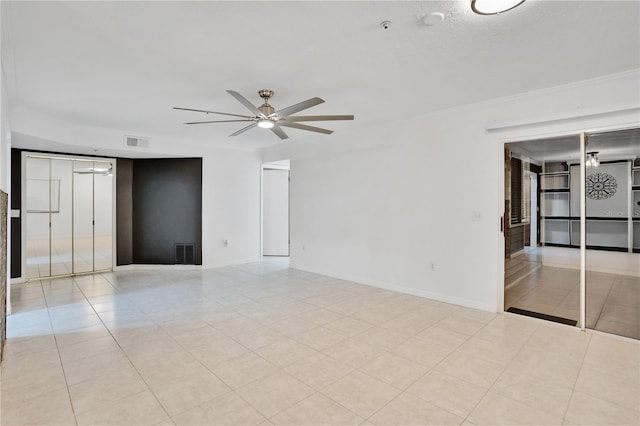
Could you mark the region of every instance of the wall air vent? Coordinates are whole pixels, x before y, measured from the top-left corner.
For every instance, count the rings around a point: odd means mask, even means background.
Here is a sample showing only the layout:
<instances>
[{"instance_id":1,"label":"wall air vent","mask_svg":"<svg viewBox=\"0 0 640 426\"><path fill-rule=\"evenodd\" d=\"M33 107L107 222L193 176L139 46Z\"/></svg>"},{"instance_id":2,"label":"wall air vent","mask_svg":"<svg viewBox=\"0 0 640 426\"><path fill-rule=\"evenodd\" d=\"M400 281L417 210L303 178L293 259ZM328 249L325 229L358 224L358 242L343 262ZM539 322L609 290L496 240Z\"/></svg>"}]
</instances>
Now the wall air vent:
<instances>
[{"instance_id":1,"label":"wall air vent","mask_svg":"<svg viewBox=\"0 0 640 426\"><path fill-rule=\"evenodd\" d=\"M148 138L144 138L133 136L126 136L126 146L130 147L147 148L149 147L149 140Z\"/></svg>"},{"instance_id":2,"label":"wall air vent","mask_svg":"<svg viewBox=\"0 0 640 426\"><path fill-rule=\"evenodd\" d=\"M194 265L195 263L195 244L191 244L175 243L174 246L175 260L175 264Z\"/></svg>"}]
</instances>

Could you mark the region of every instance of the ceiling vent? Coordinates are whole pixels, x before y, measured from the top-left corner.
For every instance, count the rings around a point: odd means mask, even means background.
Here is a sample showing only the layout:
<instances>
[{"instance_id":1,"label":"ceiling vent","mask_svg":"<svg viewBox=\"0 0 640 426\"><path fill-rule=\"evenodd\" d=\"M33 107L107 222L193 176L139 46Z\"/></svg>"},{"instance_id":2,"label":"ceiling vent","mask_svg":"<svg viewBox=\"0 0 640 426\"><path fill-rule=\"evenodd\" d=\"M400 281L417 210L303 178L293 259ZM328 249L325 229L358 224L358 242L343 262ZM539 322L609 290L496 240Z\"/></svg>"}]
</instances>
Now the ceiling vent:
<instances>
[{"instance_id":1,"label":"ceiling vent","mask_svg":"<svg viewBox=\"0 0 640 426\"><path fill-rule=\"evenodd\" d=\"M148 138L144 138L133 136L126 136L126 146L130 147L147 148L149 147L149 140Z\"/></svg>"}]
</instances>

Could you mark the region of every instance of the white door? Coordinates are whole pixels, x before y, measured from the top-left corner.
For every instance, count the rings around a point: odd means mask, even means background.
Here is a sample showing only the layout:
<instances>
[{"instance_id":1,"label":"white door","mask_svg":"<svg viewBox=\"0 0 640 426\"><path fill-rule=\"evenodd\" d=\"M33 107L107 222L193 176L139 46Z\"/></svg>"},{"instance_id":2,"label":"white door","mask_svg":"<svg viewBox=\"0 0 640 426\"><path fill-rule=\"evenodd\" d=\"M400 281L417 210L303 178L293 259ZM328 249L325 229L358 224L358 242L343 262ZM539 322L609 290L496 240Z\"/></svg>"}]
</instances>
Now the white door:
<instances>
[{"instance_id":1,"label":"white door","mask_svg":"<svg viewBox=\"0 0 640 426\"><path fill-rule=\"evenodd\" d=\"M289 170L265 169L263 171L263 255L268 256L289 256Z\"/></svg>"}]
</instances>

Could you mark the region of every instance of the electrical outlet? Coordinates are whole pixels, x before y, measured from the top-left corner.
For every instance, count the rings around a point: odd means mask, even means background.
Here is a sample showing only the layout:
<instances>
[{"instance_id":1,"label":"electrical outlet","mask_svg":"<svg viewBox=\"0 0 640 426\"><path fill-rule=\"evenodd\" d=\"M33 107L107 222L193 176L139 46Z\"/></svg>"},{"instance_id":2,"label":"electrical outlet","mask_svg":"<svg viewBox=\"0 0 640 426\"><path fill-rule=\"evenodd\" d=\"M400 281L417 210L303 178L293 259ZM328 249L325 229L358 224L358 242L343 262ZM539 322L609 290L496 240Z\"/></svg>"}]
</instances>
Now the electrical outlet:
<instances>
[{"instance_id":1,"label":"electrical outlet","mask_svg":"<svg viewBox=\"0 0 640 426\"><path fill-rule=\"evenodd\" d=\"M431 262L430 264L431 268L431 271L435 271L436 270L436 266L435 262Z\"/></svg>"}]
</instances>

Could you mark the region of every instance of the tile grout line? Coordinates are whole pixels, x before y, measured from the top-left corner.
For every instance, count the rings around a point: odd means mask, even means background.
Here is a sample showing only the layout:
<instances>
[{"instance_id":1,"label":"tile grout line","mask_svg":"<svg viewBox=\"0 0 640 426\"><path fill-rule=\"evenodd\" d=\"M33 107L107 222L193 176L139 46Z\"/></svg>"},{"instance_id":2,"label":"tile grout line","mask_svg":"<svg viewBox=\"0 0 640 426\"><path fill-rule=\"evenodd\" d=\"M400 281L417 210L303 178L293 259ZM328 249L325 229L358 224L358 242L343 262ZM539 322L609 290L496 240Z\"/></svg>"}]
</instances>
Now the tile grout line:
<instances>
[{"instance_id":1,"label":"tile grout line","mask_svg":"<svg viewBox=\"0 0 640 426\"><path fill-rule=\"evenodd\" d=\"M606 297L605 297L604 301L601 306L597 317L595 322L592 327L594 330L597 329L597 325L600 320L600 318L611 293L615 284L615 282L617 279L617 274L615 279L612 282Z\"/></svg>"},{"instance_id":2,"label":"tile grout line","mask_svg":"<svg viewBox=\"0 0 640 426\"><path fill-rule=\"evenodd\" d=\"M131 366L136 372L138 376L143 382L167 416L167 418L172 419L168 412L166 410L164 406L160 401L151 388L140 372L133 363L124 349L119 342L112 333L108 326L107 327L102 318L91 303L80 286L77 286L87 302L100 321L100 322L107 331L118 347L122 352L125 356L128 362ZM115 402L131 396L140 394L145 391L142 391L137 393L120 398L116 398L111 402ZM118 289L108 280L106 281L117 291ZM76 417L76 425L77 423L77 415ZM100 273L99 276L103 276ZM75 279L74 282L75 285ZM75 416L75 410L74 413Z\"/></svg>"},{"instance_id":3,"label":"tile grout line","mask_svg":"<svg viewBox=\"0 0 640 426\"><path fill-rule=\"evenodd\" d=\"M513 356L511 360L506 364L500 373L492 383L488 386L486 391L483 395L473 407L465 417L464 421L472 422L468 419L476 409L489 393L493 387L504 374L504 373L514 361L517 357L524 349L526 345L531 339L535 333L540 327L540 324L536 324L536 328L521 346L517 353ZM514 401L522 403L523 402L508 398ZM529 404L524 404L533 408Z\"/></svg>"},{"instance_id":4,"label":"tile grout line","mask_svg":"<svg viewBox=\"0 0 640 426\"><path fill-rule=\"evenodd\" d=\"M565 423L567 414L573 398L578 381L584 365L584 361L588 352L591 342L592 335L589 333L589 340L586 348L582 356L582 360L581 360L577 375L572 387L570 396L566 407L563 416L563 424ZM588 333L587 330L583 332ZM581 333L584 331L580 331Z\"/></svg>"},{"instance_id":5,"label":"tile grout line","mask_svg":"<svg viewBox=\"0 0 640 426\"><path fill-rule=\"evenodd\" d=\"M394 401L399 397L404 394L414 397L417 396L407 393L407 389L433 371L446 359L478 332L489 324L486 324L474 334L467 336L466 340L462 342L454 348L441 360L435 364L403 390L391 400L373 413L367 418L367 421ZM425 330L434 326L443 320L454 314L451 313L427 327L426 327L416 334L412 336L421 340L424 340L415 336ZM422 399L422 398L416 397L428 403L459 418L461 417L445 408ZM409 359L400 355L396 355L399 357L418 364L420 363ZM467 382L466 380L458 379ZM361 373L365 374L367 373L363 372Z\"/></svg>"},{"instance_id":6,"label":"tile grout line","mask_svg":"<svg viewBox=\"0 0 640 426\"><path fill-rule=\"evenodd\" d=\"M65 382L66 389L71 411L73 415L75 424L78 424L77 420L76 411L72 400L70 395L70 391L66 372L60 351L60 347L58 343L58 339L55 330L53 326L53 322L51 318L51 313L48 301L43 288L42 281L39 284L42 290L43 296L44 298L52 334L55 342L59 360ZM72 281L75 287L76 286L75 281Z\"/></svg>"}]
</instances>

